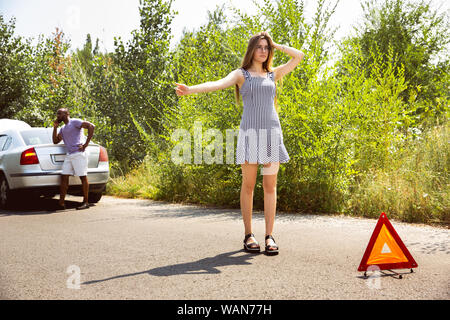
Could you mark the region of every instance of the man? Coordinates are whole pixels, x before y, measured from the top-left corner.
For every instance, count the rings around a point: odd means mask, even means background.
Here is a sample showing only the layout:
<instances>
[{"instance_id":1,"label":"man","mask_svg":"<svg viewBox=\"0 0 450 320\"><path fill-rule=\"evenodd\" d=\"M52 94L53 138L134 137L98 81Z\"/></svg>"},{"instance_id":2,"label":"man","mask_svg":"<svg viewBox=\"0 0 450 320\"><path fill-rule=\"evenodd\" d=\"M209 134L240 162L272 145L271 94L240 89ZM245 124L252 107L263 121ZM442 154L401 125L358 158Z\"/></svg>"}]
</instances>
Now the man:
<instances>
[{"instance_id":1,"label":"man","mask_svg":"<svg viewBox=\"0 0 450 320\"><path fill-rule=\"evenodd\" d=\"M89 207L88 200L89 186L87 176L87 171L88 163L85 151L93 135L95 127L92 123L75 118L73 119L70 118L68 109L62 108L57 111L57 118L54 122L53 137L52 136L54 144L58 144L62 139L67 148L67 153L63 164L60 189L60 196L59 205L60 209L65 209L65 197L67 192L69 179L69 175L79 176L82 183L83 197L83 204L76 209L86 209ZM84 144L81 143L83 129L88 129L88 136ZM60 130L57 134L57 129L62 121L65 125Z\"/></svg>"}]
</instances>

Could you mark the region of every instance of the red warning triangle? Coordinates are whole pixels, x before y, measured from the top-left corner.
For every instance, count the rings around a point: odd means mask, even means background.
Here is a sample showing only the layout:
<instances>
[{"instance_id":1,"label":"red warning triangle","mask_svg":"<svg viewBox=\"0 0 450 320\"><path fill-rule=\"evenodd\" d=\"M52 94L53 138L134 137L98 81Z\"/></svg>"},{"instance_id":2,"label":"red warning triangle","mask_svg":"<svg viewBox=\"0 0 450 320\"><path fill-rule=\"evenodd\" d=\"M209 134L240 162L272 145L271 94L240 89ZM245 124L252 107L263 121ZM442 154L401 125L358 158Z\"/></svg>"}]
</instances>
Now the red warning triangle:
<instances>
[{"instance_id":1,"label":"red warning triangle","mask_svg":"<svg viewBox=\"0 0 450 320\"><path fill-rule=\"evenodd\" d=\"M380 270L393 269L415 268L418 266L406 247L387 218L386 214L383 212L380 216L360 264L358 271L366 271L369 265L377 265Z\"/></svg>"}]
</instances>

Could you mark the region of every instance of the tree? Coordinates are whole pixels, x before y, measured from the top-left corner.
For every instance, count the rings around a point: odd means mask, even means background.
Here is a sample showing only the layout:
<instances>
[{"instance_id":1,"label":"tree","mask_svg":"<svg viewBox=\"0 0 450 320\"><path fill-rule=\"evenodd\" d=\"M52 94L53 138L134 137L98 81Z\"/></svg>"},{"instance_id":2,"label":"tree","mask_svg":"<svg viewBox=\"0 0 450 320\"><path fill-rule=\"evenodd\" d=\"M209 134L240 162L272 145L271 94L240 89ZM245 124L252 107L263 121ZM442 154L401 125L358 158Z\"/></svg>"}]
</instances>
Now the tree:
<instances>
[{"instance_id":1,"label":"tree","mask_svg":"<svg viewBox=\"0 0 450 320\"><path fill-rule=\"evenodd\" d=\"M97 39L96 46L93 50L92 46L92 42L90 34L87 34L86 41L82 49L77 49L76 54L76 56L79 60L84 70L89 74L92 72L92 65L94 56L98 53L98 37Z\"/></svg>"},{"instance_id":2,"label":"tree","mask_svg":"<svg viewBox=\"0 0 450 320\"><path fill-rule=\"evenodd\" d=\"M164 129L162 124L165 112L176 102L169 97L173 94L172 56L169 48L171 36L170 25L175 13L171 11L172 1L164 2L160 0L140 0L140 28L132 32L133 38L124 44L120 38L115 40L115 52L98 65L107 68L102 70L97 69L97 75L101 75L96 84L97 110L107 119L111 129L110 139L114 141L115 155L124 167L143 159L147 153L148 148L134 123L133 118L148 132L153 136L157 137ZM107 83L103 77L109 78L113 82Z\"/></svg>"},{"instance_id":3,"label":"tree","mask_svg":"<svg viewBox=\"0 0 450 320\"><path fill-rule=\"evenodd\" d=\"M3 15L0 14L0 118L10 118L14 117L16 113L26 106L29 81L29 65L31 52L31 48L29 41L25 41L21 36L14 36L15 22L14 18L9 21L9 23L4 21Z\"/></svg>"},{"instance_id":4,"label":"tree","mask_svg":"<svg viewBox=\"0 0 450 320\"><path fill-rule=\"evenodd\" d=\"M428 106L432 104L436 105L436 99L444 95L448 95L448 84L442 84L443 77L450 72L450 63L447 46L450 42L450 26L447 15L443 13L439 14L438 9L432 9L431 0L427 2L423 0L416 2L404 0L386 0L380 4L374 0L366 0L362 5L364 12L364 19L361 26L355 28L357 34L354 39L362 48L362 53L368 65L372 64L376 56L380 55L385 63L390 59L389 48L391 47L394 53L391 57L396 67L404 66L404 74L409 86L402 94L404 102L410 102L412 98L418 101L425 101ZM413 114L424 113L425 108L422 103ZM371 72L367 68L366 72Z\"/></svg>"},{"instance_id":5,"label":"tree","mask_svg":"<svg viewBox=\"0 0 450 320\"><path fill-rule=\"evenodd\" d=\"M37 45L33 49L29 58L29 71L26 77L30 84L28 90L26 103L22 109L15 114L15 117L35 126L51 126L57 109L66 107L70 109L72 115L76 104L73 97L71 71L72 63L71 58L67 54L70 45L62 30L56 29L50 38L39 37Z\"/></svg>"}]
</instances>

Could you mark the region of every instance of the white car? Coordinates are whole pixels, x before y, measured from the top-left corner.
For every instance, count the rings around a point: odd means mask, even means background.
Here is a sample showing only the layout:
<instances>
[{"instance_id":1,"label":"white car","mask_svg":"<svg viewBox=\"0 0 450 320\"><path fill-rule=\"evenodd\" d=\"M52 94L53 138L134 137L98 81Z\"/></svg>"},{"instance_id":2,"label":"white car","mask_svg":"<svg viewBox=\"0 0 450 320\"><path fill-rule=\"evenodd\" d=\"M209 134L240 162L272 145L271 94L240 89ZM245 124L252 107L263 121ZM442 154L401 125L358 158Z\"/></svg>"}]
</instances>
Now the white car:
<instances>
[{"instance_id":1,"label":"white car","mask_svg":"<svg viewBox=\"0 0 450 320\"><path fill-rule=\"evenodd\" d=\"M53 144L52 137L53 128L44 128L32 127L22 121L7 119L0 119L0 208L7 208L17 200L24 201L24 197L41 196L52 197L59 193L60 179L62 167L66 154L66 147L63 143ZM88 161L89 202L95 203L100 200L109 178L109 164L107 151L104 147L91 142L86 149ZM82 195L81 182L80 177L70 176L68 194L77 195Z\"/></svg>"}]
</instances>

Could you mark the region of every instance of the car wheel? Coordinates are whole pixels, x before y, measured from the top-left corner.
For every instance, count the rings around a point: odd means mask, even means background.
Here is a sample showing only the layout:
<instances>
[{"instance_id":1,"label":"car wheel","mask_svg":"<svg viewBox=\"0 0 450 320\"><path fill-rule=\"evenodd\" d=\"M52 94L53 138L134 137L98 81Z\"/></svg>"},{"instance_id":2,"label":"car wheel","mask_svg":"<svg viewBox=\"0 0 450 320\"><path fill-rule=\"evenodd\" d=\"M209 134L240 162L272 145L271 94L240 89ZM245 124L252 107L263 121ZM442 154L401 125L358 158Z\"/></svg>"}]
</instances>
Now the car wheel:
<instances>
[{"instance_id":1,"label":"car wheel","mask_svg":"<svg viewBox=\"0 0 450 320\"><path fill-rule=\"evenodd\" d=\"M5 209L9 207L12 203L14 199L13 200L13 196L12 192L9 188L8 182L4 176L4 175L0 174L0 208Z\"/></svg>"},{"instance_id":2,"label":"car wheel","mask_svg":"<svg viewBox=\"0 0 450 320\"><path fill-rule=\"evenodd\" d=\"M102 194L100 191L99 193L95 192L96 193L93 192L89 193L88 198L88 202L91 203L98 203L100 200L102 196Z\"/></svg>"}]
</instances>

